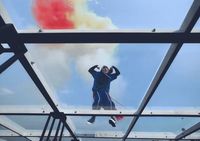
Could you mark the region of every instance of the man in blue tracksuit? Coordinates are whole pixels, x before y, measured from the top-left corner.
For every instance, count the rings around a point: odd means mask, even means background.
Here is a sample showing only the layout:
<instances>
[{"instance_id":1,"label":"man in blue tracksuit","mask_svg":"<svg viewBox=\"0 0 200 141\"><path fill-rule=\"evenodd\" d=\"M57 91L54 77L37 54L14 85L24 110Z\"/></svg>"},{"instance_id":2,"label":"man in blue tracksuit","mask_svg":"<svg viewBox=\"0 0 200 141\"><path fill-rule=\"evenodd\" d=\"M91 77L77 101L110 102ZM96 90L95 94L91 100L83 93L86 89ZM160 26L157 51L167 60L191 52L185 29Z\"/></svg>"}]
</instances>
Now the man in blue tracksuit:
<instances>
[{"instance_id":1,"label":"man in blue tracksuit","mask_svg":"<svg viewBox=\"0 0 200 141\"><path fill-rule=\"evenodd\" d=\"M98 65L95 65L88 70L91 75L93 76L94 80L92 91L93 91L93 97L94 101L92 105L92 109L95 110L99 110L101 107L105 109L106 110L116 110L114 102L111 99L110 94L109 96L110 85L111 81L115 80L120 74L119 70L115 67L113 65L110 69L106 66L103 66L101 69L101 71L97 71L94 69L98 68L99 69ZM116 119L112 116L109 122L114 128L115 126ZM92 116L88 121L89 124L94 123L95 119L95 116ZM113 68L115 72L113 74Z\"/></svg>"}]
</instances>

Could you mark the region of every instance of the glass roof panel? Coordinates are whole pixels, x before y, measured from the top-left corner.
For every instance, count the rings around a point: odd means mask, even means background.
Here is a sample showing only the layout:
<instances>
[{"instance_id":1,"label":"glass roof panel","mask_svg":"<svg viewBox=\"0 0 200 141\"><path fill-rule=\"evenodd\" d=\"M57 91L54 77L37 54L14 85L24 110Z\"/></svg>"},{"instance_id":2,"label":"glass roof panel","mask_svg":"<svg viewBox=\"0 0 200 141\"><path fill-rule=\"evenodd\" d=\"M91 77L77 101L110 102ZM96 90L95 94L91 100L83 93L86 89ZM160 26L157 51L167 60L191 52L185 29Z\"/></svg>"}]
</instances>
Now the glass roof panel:
<instances>
[{"instance_id":1,"label":"glass roof panel","mask_svg":"<svg viewBox=\"0 0 200 141\"><path fill-rule=\"evenodd\" d=\"M200 97L199 93L200 89L199 85L200 83L200 74L199 76L200 66L199 68L200 56L199 58L200 51L199 44L184 44L165 76L163 80L161 82L154 94L147 106L147 108L173 108L171 109L178 108L191 108L200 109L200 105L199 101Z\"/></svg>"},{"instance_id":2,"label":"glass roof panel","mask_svg":"<svg viewBox=\"0 0 200 141\"><path fill-rule=\"evenodd\" d=\"M121 139L105 139L99 138L101 139L95 138L95 140L96 141L121 141ZM94 138L81 138L81 141L93 141L94 139Z\"/></svg>"},{"instance_id":3,"label":"glass roof panel","mask_svg":"<svg viewBox=\"0 0 200 141\"><path fill-rule=\"evenodd\" d=\"M0 130L8 130L6 128L1 125L0 126Z\"/></svg>"},{"instance_id":4,"label":"glass roof panel","mask_svg":"<svg viewBox=\"0 0 200 141\"><path fill-rule=\"evenodd\" d=\"M56 96L59 102L64 108L68 108L77 107L81 109L83 108L87 108L91 109L92 102L93 102L92 94L93 77L89 74L88 70L91 66L98 64L100 68L104 65L111 67L112 65L117 66L121 73L119 77L111 83L110 94L114 103L116 104L117 108L124 109L133 109L137 108L152 78L168 48L169 44L97 44L51 44L53 45L45 44L39 44L35 45L29 44L27 46L32 59L31 61L36 65L53 91L57 94Z\"/></svg>"},{"instance_id":5,"label":"glass roof panel","mask_svg":"<svg viewBox=\"0 0 200 141\"><path fill-rule=\"evenodd\" d=\"M1 65L14 55L13 53L2 53L4 54L0 54L0 65Z\"/></svg>"},{"instance_id":6,"label":"glass roof panel","mask_svg":"<svg viewBox=\"0 0 200 141\"><path fill-rule=\"evenodd\" d=\"M200 32L200 20L199 18L193 29L192 28L192 32Z\"/></svg>"},{"instance_id":7,"label":"glass roof panel","mask_svg":"<svg viewBox=\"0 0 200 141\"><path fill-rule=\"evenodd\" d=\"M113 135L114 133L114 137L122 137L126 131L131 121L132 117L124 117L123 120L119 121L116 123L116 127L114 129L109 123L109 121L110 117L103 117L97 116L95 122L93 124L89 125L88 125L87 121L92 117L88 116L80 117L77 116L75 117L76 116L72 117L71 118L76 128L76 133L81 134L86 134L86 136L89 135L94 135L98 137Z\"/></svg>"},{"instance_id":8,"label":"glass roof panel","mask_svg":"<svg viewBox=\"0 0 200 141\"><path fill-rule=\"evenodd\" d=\"M26 141L28 140L23 137L1 137L0 141L14 141L18 140L22 141Z\"/></svg>"},{"instance_id":9,"label":"glass roof panel","mask_svg":"<svg viewBox=\"0 0 200 141\"><path fill-rule=\"evenodd\" d=\"M149 29L150 32L153 28L160 29L164 29L177 30L180 26L193 1L194 0L170 0L166 1L154 0L149 1L139 0L131 1L133 0L127 0L123 1L119 0L118 1L114 0L72 0L64 1L47 0L44 2L39 2L39 0L20 0L20 2L17 0L10 1L2 0L2 4L5 8L7 10L8 14L15 25L17 29L34 29L38 27L38 24L41 28L50 29L60 28L69 29L123 29ZM19 7L15 5L21 5Z\"/></svg>"},{"instance_id":10,"label":"glass roof panel","mask_svg":"<svg viewBox=\"0 0 200 141\"><path fill-rule=\"evenodd\" d=\"M135 132L169 132L173 133L177 135L183 131L187 129L195 124L199 122L199 117L141 117L136 124L132 131Z\"/></svg>"},{"instance_id":11,"label":"glass roof panel","mask_svg":"<svg viewBox=\"0 0 200 141\"><path fill-rule=\"evenodd\" d=\"M1 74L0 81L0 96L1 94L0 103L0 109L3 110L5 111L3 112L8 112L8 109L11 108L17 111L13 111L16 112L20 109L18 109L21 105L21 111L26 110L26 107L22 107L25 106L31 107L33 108L38 108L42 110L43 109L51 109L50 107L40 92L22 66L23 65L17 61L6 70ZM18 108L16 107L17 105L18 107ZM4 110L6 109L7 111Z\"/></svg>"},{"instance_id":12,"label":"glass roof panel","mask_svg":"<svg viewBox=\"0 0 200 141\"><path fill-rule=\"evenodd\" d=\"M200 137L200 130L197 130L197 131L186 137L186 139L199 139Z\"/></svg>"},{"instance_id":13,"label":"glass roof panel","mask_svg":"<svg viewBox=\"0 0 200 141\"><path fill-rule=\"evenodd\" d=\"M24 116L20 115L21 116L17 115L18 116L8 115L10 116L5 116L9 119L13 121L13 122L27 130L43 130L44 127L47 119L49 117L47 116L31 116L33 115L29 116L30 115L26 116L28 115Z\"/></svg>"}]
</instances>

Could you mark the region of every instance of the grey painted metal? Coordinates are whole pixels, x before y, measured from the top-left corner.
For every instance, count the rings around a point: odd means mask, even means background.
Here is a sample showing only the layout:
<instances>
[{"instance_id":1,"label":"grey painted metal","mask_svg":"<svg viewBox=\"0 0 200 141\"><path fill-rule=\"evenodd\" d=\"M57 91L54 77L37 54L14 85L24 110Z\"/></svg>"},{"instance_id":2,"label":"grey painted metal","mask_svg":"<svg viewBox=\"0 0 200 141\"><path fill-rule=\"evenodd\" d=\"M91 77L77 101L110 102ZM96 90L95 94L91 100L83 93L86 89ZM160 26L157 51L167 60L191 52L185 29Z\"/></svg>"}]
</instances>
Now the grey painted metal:
<instances>
[{"instance_id":1,"label":"grey painted metal","mask_svg":"<svg viewBox=\"0 0 200 141\"><path fill-rule=\"evenodd\" d=\"M13 50L11 49L3 48L2 50L0 47L0 55L3 53L13 53Z\"/></svg>"},{"instance_id":2,"label":"grey painted metal","mask_svg":"<svg viewBox=\"0 0 200 141\"><path fill-rule=\"evenodd\" d=\"M200 43L200 33L184 33L180 32L168 33L164 32L164 33L138 32L133 32L117 31L119 32L111 31L113 32L106 31L108 32L83 32L77 33L79 32L74 32L68 33L70 32L62 33L63 32L57 33L18 33L18 37L25 43L178 43L182 42L187 43ZM5 36L3 36L0 40L1 43L5 43L9 41L9 37Z\"/></svg>"},{"instance_id":3,"label":"grey painted metal","mask_svg":"<svg viewBox=\"0 0 200 141\"><path fill-rule=\"evenodd\" d=\"M171 45L159 68L154 77L139 107L136 113L140 115L141 115L144 109L153 95L158 86L169 68L176 56L178 52L182 46L184 41L183 42L174 44ZM191 31L197 21L199 17L200 11L200 1L198 0L194 0L194 1L182 24L179 31L187 33ZM139 118L138 116L136 117L134 117L129 126L123 138L125 141L131 131Z\"/></svg>"},{"instance_id":4,"label":"grey painted metal","mask_svg":"<svg viewBox=\"0 0 200 141\"><path fill-rule=\"evenodd\" d=\"M4 48L0 43L0 55L3 53L8 53L13 52L13 50L9 48Z\"/></svg>"},{"instance_id":5,"label":"grey painted metal","mask_svg":"<svg viewBox=\"0 0 200 141\"><path fill-rule=\"evenodd\" d=\"M192 5L187 14L179 30L179 32L190 33L198 20L200 16L200 1L198 0L194 0Z\"/></svg>"},{"instance_id":6,"label":"grey painted metal","mask_svg":"<svg viewBox=\"0 0 200 141\"><path fill-rule=\"evenodd\" d=\"M53 118L53 120L51 124L49 132L47 137L46 140L49 141L49 139L51 135L52 130L55 122L55 118Z\"/></svg>"},{"instance_id":7,"label":"grey painted metal","mask_svg":"<svg viewBox=\"0 0 200 141\"><path fill-rule=\"evenodd\" d=\"M82 108L76 109L78 108L62 109L63 108L59 109L64 112L62 113L66 116L89 116L93 115L102 116L119 115L128 116L141 116L152 117L156 116L165 117L200 117L200 109L189 108L181 108L175 109L175 106L174 108L168 109L145 109L142 113L141 115L136 114L136 109L128 109L108 110L92 110L89 108ZM48 115L51 113L52 109L50 108L45 108L45 111L44 109L40 107L30 106L12 106L4 105L6 106L1 106L0 113L0 115L19 115L17 116L24 115L34 115L43 116Z\"/></svg>"},{"instance_id":8,"label":"grey painted metal","mask_svg":"<svg viewBox=\"0 0 200 141\"><path fill-rule=\"evenodd\" d=\"M179 140L199 130L200 130L200 122L194 125L188 129L184 131L178 135L176 136L175 140Z\"/></svg>"},{"instance_id":9,"label":"grey painted metal","mask_svg":"<svg viewBox=\"0 0 200 141\"><path fill-rule=\"evenodd\" d=\"M48 127L51 116L52 115L49 115L44 127L42 134L40 138L40 141L42 141L44 137L47 127Z\"/></svg>"},{"instance_id":10,"label":"grey painted metal","mask_svg":"<svg viewBox=\"0 0 200 141\"><path fill-rule=\"evenodd\" d=\"M54 140L52 141L57 141L58 134L60 129L61 121L60 119L57 127L56 132L56 133L54 137Z\"/></svg>"},{"instance_id":11,"label":"grey painted metal","mask_svg":"<svg viewBox=\"0 0 200 141\"><path fill-rule=\"evenodd\" d=\"M128 138L129 139L135 139L158 140L175 140L176 134L172 132L134 132L132 135L132 132ZM85 133L77 134L78 139L79 138L85 138L96 139L94 138L101 139L122 139L123 133L124 132L112 131L99 131L99 133L97 132L93 134L83 134ZM27 133L24 133L24 135L30 138L33 137L40 137L42 130L39 131L41 132L33 132L35 131L34 129L32 133L31 129L30 131L29 129ZM200 134L196 133L193 134L185 138L182 139L184 140L196 140L200 139ZM7 134L4 130L3 134L1 131L0 133L0 137L5 137L3 136L9 137L13 136L14 137L18 137L20 136L16 134L12 134L12 136L8 131ZM64 138L71 138L70 134L68 132L65 132L65 133L62 137L64 141ZM55 130L53 130L51 135L51 138L55 137L52 134L56 133L55 132ZM47 136L48 135L44 136L47 137Z\"/></svg>"},{"instance_id":12,"label":"grey painted metal","mask_svg":"<svg viewBox=\"0 0 200 141\"><path fill-rule=\"evenodd\" d=\"M0 27L5 25L5 23L0 13Z\"/></svg>"},{"instance_id":13,"label":"grey painted metal","mask_svg":"<svg viewBox=\"0 0 200 141\"><path fill-rule=\"evenodd\" d=\"M64 125L63 123L62 127L59 138L59 141L61 141L63 136L64 129Z\"/></svg>"},{"instance_id":14,"label":"grey painted metal","mask_svg":"<svg viewBox=\"0 0 200 141\"><path fill-rule=\"evenodd\" d=\"M8 68L15 62L18 60L18 56L20 55L14 55L2 64L0 66L0 74L6 70Z\"/></svg>"},{"instance_id":15,"label":"grey painted metal","mask_svg":"<svg viewBox=\"0 0 200 141\"><path fill-rule=\"evenodd\" d=\"M42 83L35 72L34 71L31 65L28 61L26 57L23 55L24 56L20 56L19 60L24 68L27 72L35 84L41 92L42 94L45 98L56 114L60 114L60 113L57 107L49 95L47 91ZM5 24L5 21L3 26L3 24L1 25L5 34L3 37L8 37L9 39L8 44L10 47L10 48L14 50L14 52L16 55L27 52L27 50L23 42L19 39L18 34L15 28L12 24ZM68 130L71 134L74 139L76 139L76 137L71 129L67 123L63 119L64 124ZM1 20L3 20L1 16L0 19Z\"/></svg>"}]
</instances>

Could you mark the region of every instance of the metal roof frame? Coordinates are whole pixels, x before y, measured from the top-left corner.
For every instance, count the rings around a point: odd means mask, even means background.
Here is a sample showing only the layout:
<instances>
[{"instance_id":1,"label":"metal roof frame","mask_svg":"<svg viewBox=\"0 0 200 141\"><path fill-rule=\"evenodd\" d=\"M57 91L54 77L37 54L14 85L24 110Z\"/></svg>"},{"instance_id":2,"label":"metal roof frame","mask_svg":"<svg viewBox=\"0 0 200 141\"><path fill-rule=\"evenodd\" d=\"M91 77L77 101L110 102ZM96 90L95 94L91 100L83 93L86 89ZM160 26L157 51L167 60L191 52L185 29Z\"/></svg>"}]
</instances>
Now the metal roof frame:
<instances>
[{"instance_id":1,"label":"metal roof frame","mask_svg":"<svg viewBox=\"0 0 200 141\"><path fill-rule=\"evenodd\" d=\"M155 112L145 113L144 109L145 109L149 101L153 95L179 51L184 43L200 43L200 33L190 33L199 18L200 14L200 0L194 0L194 1L181 26L179 30L175 32L164 32L160 33L150 32L142 32L120 31L98 31L92 32L88 31L84 32L48 32L30 33L26 32L18 33L15 28L12 24L6 24L2 17L0 17L0 44L7 43L10 47L9 49L3 48L2 44L0 47L0 54L13 52L15 54L13 56L0 66L0 74L2 73L18 59L22 65L44 97L53 110L53 113L12 113L1 113L0 115L27 115L25 114L45 115L45 114L49 115L53 114L53 119L59 119L63 124L62 128L58 127L63 131L65 126L69 132L71 137L76 141L78 141L78 138L98 138L98 136L92 135L79 135L74 132L71 128L66 121L66 116L70 115L73 116L79 116L96 115L101 116L116 115L133 116L132 121L127 130L125 134L120 138L125 141L128 138L138 139L135 134L131 132L140 117L145 116L149 117L156 116L178 116L199 117L199 113L187 113L183 114L179 113ZM48 86L42 79L43 79L34 67L29 61L25 54L27 50L24 44L27 43L172 43L153 79L138 109L134 113L121 111L107 112L103 111L99 113L91 112L80 112L74 111L70 113L69 111L67 112L60 111L53 100L50 95L51 91ZM153 139L160 139L167 140L165 139L179 140L190 135L196 131L200 129L200 122L193 126L176 136L173 136L173 138L150 138ZM119 137L113 136L108 136L100 136L100 138L112 138L114 139ZM57 129L56 136L59 134ZM142 139L147 139L147 137ZM51 135L51 132L48 133Z\"/></svg>"}]
</instances>

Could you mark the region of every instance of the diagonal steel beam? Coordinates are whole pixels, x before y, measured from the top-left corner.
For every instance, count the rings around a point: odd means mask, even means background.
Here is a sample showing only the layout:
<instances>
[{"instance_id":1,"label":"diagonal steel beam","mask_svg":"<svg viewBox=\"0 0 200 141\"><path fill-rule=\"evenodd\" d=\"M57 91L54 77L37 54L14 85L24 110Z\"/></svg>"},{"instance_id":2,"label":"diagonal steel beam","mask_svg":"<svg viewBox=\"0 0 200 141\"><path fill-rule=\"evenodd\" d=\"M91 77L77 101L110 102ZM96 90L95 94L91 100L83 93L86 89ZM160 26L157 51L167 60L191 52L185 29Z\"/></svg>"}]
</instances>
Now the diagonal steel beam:
<instances>
[{"instance_id":1,"label":"diagonal steel beam","mask_svg":"<svg viewBox=\"0 0 200 141\"><path fill-rule=\"evenodd\" d=\"M17 61L19 57L17 57L21 55L14 55L2 64L0 66L0 74L3 72L15 62Z\"/></svg>"},{"instance_id":2,"label":"diagonal steel beam","mask_svg":"<svg viewBox=\"0 0 200 141\"><path fill-rule=\"evenodd\" d=\"M179 140L199 130L200 130L200 122L194 125L188 129L184 131L175 137L175 140Z\"/></svg>"},{"instance_id":3,"label":"diagonal steel beam","mask_svg":"<svg viewBox=\"0 0 200 141\"><path fill-rule=\"evenodd\" d=\"M26 138L26 139L31 141L39 139L37 138L33 139L29 137L28 137L24 134L26 131L27 130L15 122L11 120L5 116L0 116L0 125L17 134L22 137Z\"/></svg>"},{"instance_id":4,"label":"diagonal steel beam","mask_svg":"<svg viewBox=\"0 0 200 141\"><path fill-rule=\"evenodd\" d=\"M175 43L177 44L172 44L169 49L161 64L154 77L148 89L147 90L145 95L136 113L140 115L141 115L143 111L153 95L158 86L169 68L176 56L183 44L184 43ZM179 31L187 33L191 31L194 26L199 18L200 14L200 1L198 0L194 0L194 1L185 18L181 26ZM132 130L136 123L139 118L139 116L135 117L134 117L129 126L123 138L125 141Z\"/></svg>"},{"instance_id":5,"label":"diagonal steel beam","mask_svg":"<svg viewBox=\"0 0 200 141\"><path fill-rule=\"evenodd\" d=\"M42 94L46 100L52 108L54 110L55 114L60 115L60 112L55 104L49 95L49 94L45 87L36 73L32 67L30 63L26 57L27 56L23 55L19 58L18 58L20 62L31 78ZM27 52L27 50L23 42L21 42L21 41L17 35L18 34L15 28L12 24L7 24L7 26L4 22L3 28L4 32L8 35L4 35L10 38L9 39L8 45L14 50L14 52L16 55ZM65 126L68 130L72 137L76 140L78 140L77 139L74 133L71 129L66 121L67 120L62 120L65 118L61 118L61 119ZM4 20L3 19L0 15L0 20Z\"/></svg>"}]
</instances>

